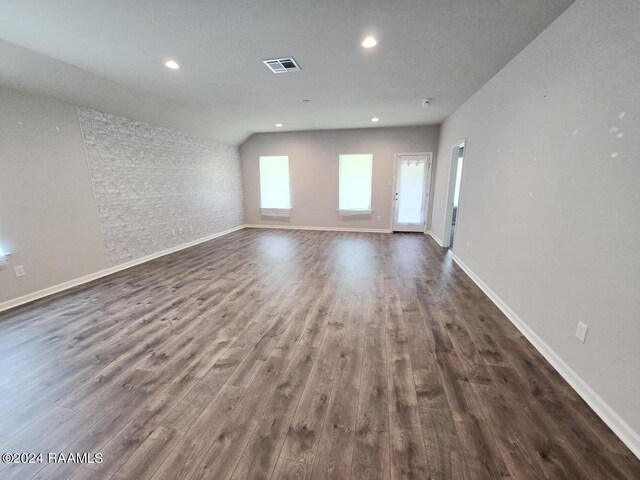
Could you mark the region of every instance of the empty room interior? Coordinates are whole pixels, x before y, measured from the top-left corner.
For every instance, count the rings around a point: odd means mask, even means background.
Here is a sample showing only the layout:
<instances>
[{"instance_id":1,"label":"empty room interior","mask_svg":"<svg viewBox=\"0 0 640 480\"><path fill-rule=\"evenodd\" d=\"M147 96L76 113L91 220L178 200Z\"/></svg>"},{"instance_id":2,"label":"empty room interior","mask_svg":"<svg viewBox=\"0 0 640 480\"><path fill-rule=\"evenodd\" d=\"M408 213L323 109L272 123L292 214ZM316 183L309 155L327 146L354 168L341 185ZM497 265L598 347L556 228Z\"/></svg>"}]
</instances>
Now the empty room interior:
<instances>
[{"instance_id":1,"label":"empty room interior","mask_svg":"<svg viewBox=\"0 0 640 480\"><path fill-rule=\"evenodd\" d=\"M146 480L343 479L347 480L640 479L640 2L636 0L212 0L98 1L4 0L0 7L0 479Z\"/></svg>"}]
</instances>

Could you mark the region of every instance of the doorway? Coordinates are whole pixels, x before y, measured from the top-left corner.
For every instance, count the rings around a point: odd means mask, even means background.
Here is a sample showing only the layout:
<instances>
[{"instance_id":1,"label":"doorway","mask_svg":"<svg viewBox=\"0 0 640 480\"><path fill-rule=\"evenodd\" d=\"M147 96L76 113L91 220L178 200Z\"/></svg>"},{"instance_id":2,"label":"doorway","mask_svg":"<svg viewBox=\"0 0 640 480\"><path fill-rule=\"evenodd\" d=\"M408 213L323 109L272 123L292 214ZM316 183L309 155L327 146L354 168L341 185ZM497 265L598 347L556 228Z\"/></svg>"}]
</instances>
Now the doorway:
<instances>
[{"instance_id":1,"label":"doorway","mask_svg":"<svg viewBox=\"0 0 640 480\"><path fill-rule=\"evenodd\" d=\"M465 139L452 145L451 163L448 194L447 207L445 218L444 241L446 247L453 248L456 231L456 226L459 222L459 203L466 141Z\"/></svg>"},{"instance_id":2,"label":"doorway","mask_svg":"<svg viewBox=\"0 0 640 480\"><path fill-rule=\"evenodd\" d=\"M395 183L392 231L405 232L424 232L425 230L432 162L432 153L426 153L395 154Z\"/></svg>"}]
</instances>

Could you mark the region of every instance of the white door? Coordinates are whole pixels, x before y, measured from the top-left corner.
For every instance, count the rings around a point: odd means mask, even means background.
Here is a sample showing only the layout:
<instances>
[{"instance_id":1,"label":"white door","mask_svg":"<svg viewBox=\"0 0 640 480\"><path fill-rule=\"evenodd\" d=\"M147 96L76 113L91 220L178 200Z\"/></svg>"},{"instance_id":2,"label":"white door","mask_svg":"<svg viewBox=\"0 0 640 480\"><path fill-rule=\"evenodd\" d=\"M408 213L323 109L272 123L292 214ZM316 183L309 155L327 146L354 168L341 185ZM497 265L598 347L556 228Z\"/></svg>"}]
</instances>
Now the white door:
<instances>
[{"instance_id":1,"label":"white door","mask_svg":"<svg viewBox=\"0 0 640 480\"><path fill-rule=\"evenodd\" d=\"M428 202L428 188L431 171L432 153L422 153L420 154L397 154L396 159L394 207L394 215L393 230L405 232L425 232L426 214Z\"/></svg>"}]
</instances>

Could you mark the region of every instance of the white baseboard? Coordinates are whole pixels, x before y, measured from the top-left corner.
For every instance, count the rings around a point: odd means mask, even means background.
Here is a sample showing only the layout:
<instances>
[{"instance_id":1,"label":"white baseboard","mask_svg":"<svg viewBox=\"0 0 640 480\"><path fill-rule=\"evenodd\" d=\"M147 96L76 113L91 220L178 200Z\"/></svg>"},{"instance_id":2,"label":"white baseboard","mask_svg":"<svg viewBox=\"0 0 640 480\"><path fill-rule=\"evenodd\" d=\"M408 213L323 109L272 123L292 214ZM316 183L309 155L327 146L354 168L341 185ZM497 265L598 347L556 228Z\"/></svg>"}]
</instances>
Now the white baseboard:
<instances>
[{"instance_id":1,"label":"white baseboard","mask_svg":"<svg viewBox=\"0 0 640 480\"><path fill-rule=\"evenodd\" d=\"M71 280L0 303L0 312L37 300L106 276L149 261L190 247L228 234L244 228L261 228L284 229L331 231L360 232L379 233L391 233L391 230L385 229L332 228L318 227L307 227L268 225L243 225L245 224L190 242L183 244L143 257L112 267L105 269Z\"/></svg>"},{"instance_id":2,"label":"white baseboard","mask_svg":"<svg viewBox=\"0 0 640 480\"><path fill-rule=\"evenodd\" d=\"M376 229L354 228L328 227L297 226L285 225L274 225L252 224L246 224L245 228L272 229L300 230L321 231L351 232L372 233L391 233L391 229Z\"/></svg>"},{"instance_id":3,"label":"white baseboard","mask_svg":"<svg viewBox=\"0 0 640 480\"><path fill-rule=\"evenodd\" d=\"M244 224L208 236L200 239L183 244L143 257L112 267L105 269L71 280L13 299L0 303L0 312L34 301L39 299L83 284L126 269L149 261L196 245L228 234L244 228Z\"/></svg>"},{"instance_id":4,"label":"white baseboard","mask_svg":"<svg viewBox=\"0 0 640 480\"><path fill-rule=\"evenodd\" d=\"M439 246L444 248L444 245L441 239L438 238L433 232L429 230L430 231L426 231L425 234L431 236L436 242Z\"/></svg>"},{"instance_id":5,"label":"white baseboard","mask_svg":"<svg viewBox=\"0 0 640 480\"><path fill-rule=\"evenodd\" d=\"M461 268L493 302L568 383L636 456L640 459L640 435L619 415L540 337L456 255L452 252L452 258Z\"/></svg>"},{"instance_id":6,"label":"white baseboard","mask_svg":"<svg viewBox=\"0 0 640 480\"><path fill-rule=\"evenodd\" d=\"M452 258L493 302L572 387L639 459L640 457L640 435L621 417L574 371L498 296L456 255L452 253ZM348 228L282 226L274 225L241 225L224 231L115 266L32 293L0 303L0 312L31 302L36 300L83 284L149 261L231 233L246 228L284 229L299 230L333 231L379 233L391 233L390 229L370 229ZM442 247L442 242L429 230L429 234Z\"/></svg>"}]
</instances>

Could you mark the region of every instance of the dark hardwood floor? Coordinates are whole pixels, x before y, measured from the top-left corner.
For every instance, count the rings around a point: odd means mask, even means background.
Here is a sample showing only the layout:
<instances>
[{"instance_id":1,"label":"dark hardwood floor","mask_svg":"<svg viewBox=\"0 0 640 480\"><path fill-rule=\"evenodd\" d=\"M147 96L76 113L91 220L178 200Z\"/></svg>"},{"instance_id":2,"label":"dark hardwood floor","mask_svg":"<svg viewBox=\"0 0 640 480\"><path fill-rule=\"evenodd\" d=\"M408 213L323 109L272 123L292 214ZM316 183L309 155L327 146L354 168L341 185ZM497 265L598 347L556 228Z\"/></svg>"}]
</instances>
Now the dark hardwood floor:
<instances>
[{"instance_id":1,"label":"dark hardwood floor","mask_svg":"<svg viewBox=\"0 0 640 480\"><path fill-rule=\"evenodd\" d=\"M640 479L640 463L460 269L453 264L449 254L425 236L265 230L243 230L0 315L0 452L102 452L103 463L0 465L1 479L255 479L562 479Z\"/></svg>"}]
</instances>

